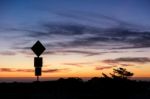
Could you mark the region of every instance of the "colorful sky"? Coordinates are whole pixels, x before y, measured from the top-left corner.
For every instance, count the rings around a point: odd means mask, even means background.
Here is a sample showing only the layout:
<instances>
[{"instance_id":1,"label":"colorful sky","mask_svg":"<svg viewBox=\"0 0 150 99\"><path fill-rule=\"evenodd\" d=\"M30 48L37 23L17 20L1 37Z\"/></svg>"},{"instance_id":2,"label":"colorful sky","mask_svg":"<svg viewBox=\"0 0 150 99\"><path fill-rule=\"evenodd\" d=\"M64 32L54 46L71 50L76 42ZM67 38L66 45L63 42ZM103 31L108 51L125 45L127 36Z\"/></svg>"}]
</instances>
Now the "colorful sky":
<instances>
[{"instance_id":1,"label":"colorful sky","mask_svg":"<svg viewBox=\"0 0 150 99\"><path fill-rule=\"evenodd\" d=\"M149 11L150 7L150 0L0 0L0 77L34 77L34 71L33 60L36 56L30 49L37 40L40 40L46 48L46 50L41 57L43 57L44 61L42 77L90 77L101 76L101 72L108 74L112 72L113 68L123 67L130 71L134 72L134 77L149 77L150 75L150 15Z\"/></svg>"}]
</instances>

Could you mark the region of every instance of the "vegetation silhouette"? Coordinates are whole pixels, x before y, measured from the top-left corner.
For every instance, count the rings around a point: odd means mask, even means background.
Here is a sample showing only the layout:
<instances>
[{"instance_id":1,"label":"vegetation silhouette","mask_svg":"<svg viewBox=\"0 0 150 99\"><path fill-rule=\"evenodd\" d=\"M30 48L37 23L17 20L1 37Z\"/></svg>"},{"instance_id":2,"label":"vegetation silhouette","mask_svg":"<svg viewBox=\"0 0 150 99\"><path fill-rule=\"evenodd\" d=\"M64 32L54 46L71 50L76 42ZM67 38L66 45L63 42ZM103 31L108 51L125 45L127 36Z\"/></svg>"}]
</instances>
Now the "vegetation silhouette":
<instances>
[{"instance_id":1,"label":"vegetation silhouette","mask_svg":"<svg viewBox=\"0 0 150 99\"><path fill-rule=\"evenodd\" d=\"M83 81L82 79L78 78L65 78L67 79L61 78L60 79L53 81L34 82L30 83L16 83L18 82L10 83L0 83L0 95L1 99L106 99L110 98L115 99L150 99L150 93L149 95L150 87L150 82L131 80L128 78L134 74L130 72L123 68L117 68L119 69L114 69L113 74L109 74L111 75L110 77L103 73L103 77L94 77L87 81Z\"/></svg>"},{"instance_id":2,"label":"vegetation silhouette","mask_svg":"<svg viewBox=\"0 0 150 99\"><path fill-rule=\"evenodd\" d=\"M135 74L133 73L128 71L124 68L120 68L122 67L115 69L113 69L113 74L111 73L109 74L113 77L111 78L118 79L127 79ZM108 78L110 77L103 73L101 74L105 77L103 78Z\"/></svg>"}]
</instances>

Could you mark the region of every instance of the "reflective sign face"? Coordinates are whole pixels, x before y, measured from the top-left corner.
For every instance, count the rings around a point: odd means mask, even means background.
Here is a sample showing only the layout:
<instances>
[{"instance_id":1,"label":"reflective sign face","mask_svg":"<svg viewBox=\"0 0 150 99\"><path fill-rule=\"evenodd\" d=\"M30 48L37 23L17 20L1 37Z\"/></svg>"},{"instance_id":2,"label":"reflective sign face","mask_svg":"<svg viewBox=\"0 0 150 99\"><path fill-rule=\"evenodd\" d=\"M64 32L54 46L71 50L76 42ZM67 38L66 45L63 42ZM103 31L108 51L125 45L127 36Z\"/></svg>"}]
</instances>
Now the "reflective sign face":
<instances>
[{"instance_id":1,"label":"reflective sign face","mask_svg":"<svg viewBox=\"0 0 150 99\"><path fill-rule=\"evenodd\" d=\"M42 42L38 41L32 46L34 47L31 48L34 53L38 56L39 56L44 52L45 48L41 43Z\"/></svg>"},{"instance_id":2,"label":"reflective sign face","mask_svg":"<svg viewBox=\"0 0 150 99\"><path fill-rule=\"evenodd\" d=\"M41 68L35 68L35 76L41 76Z\"/></svg>"}]
</instances>

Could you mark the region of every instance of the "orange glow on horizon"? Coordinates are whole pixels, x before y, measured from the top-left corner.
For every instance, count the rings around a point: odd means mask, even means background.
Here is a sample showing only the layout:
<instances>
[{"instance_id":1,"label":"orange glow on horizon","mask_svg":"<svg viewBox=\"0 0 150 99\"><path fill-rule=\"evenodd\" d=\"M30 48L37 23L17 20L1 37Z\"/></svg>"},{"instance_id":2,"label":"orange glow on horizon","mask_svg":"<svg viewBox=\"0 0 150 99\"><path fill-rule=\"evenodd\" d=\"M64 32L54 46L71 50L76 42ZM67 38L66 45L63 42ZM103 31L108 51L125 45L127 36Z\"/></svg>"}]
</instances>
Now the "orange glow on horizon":
<instances>
[{"instance_id":1,"label":"orange glow on horizon","mask_svg":"<svg viewBox=\"0 0 150 99\"><path fill-rule=\"evenodd\" d=\"M51 70L56 69L56 72L43 72L41 77L98 77L102 76L101 73L105 73L108 74L113 72L113 68L116 68L120 66L126 63L123 63L117 64L119 63L111 64L105 63L99 60L107 59L105 58L110 57L105 55L104 55L92 57L91 58L85 57L78 55L71 55L61 56L57 55L55 56L51 55L53 56L42 56L44 61L43 64L42 70ZM33 71L34 71L34 67L33 65L34 59L33 61L34 56L27 57L21 54L18 55L7 57L0 56L1 62L0 67L1 65L1 68L19 69L23 70L24 69L30 69ZM130 66L124 66L126 69L134 73L134 77L150 77L150 70L149 63L145 64L137 63L135 64L131 63L127 63ZM0 77L35 77L34 72L20 72L15 71L9 72L1 71L0 73ZM100 70L96 70L97 67L101 69ZM107 67L111 67L112 65L112 68L104 68ZM113 66L117 66L117 67L113 67ZM69 57L71 58L68 58Z\"/></svg>"}]
</instances>

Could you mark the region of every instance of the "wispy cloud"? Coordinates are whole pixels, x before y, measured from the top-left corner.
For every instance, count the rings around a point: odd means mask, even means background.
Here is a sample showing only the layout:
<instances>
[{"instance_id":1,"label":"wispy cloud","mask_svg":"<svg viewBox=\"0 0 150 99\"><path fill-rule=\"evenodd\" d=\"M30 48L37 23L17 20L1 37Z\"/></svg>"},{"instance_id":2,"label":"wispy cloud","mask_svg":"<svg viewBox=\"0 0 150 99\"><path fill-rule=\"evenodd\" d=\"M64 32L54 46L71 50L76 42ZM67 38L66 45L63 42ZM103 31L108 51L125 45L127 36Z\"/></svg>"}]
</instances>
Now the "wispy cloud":
<instances>
[{"instance_id":1,"label":"wispy cloud","mask_svg":"<svg viewBox=\"0 0 150 99\"><path fill-rule=\"evenodd\" d=\"M13 70L9 68L0 68L0 71L3 72L13 72Z\"/></svg>"},{"instance_id":2,"label":"wispy cloud","mask_svg":"<svg viewBox=\"0 0 150 99\"><path fill-rule=\"evenodd\" d=\"M66 68L63 68L65 69L50 69L44 70L41 72L48 73L59 72L68 71L70 69Z\"/></svg>"},{"instance_id":3,"label":"wispy cloud","mask_svg":"<svg viewBox=\"0 0 150 99\"><path fill-rule=\"evenodd\" d=\"M7 68L0 68L0 72L34 72L34 70L32 69L21 69ZM46 69L42 70L42 72L47 73L61 72L68 70L69 69L66 68L62 69Z\"/></svg>"},{"instance_id":4,"label":"wispy cloud","mask_svg":"<svg viewBox=\"0 0 150 99\"><path fill-rule=\"evenodd\" d=\"M63 55L76 54L87 56L92 56L104 54L106 52L99 52L91 51L77 50L54 50L56 51L50 50L52 51L46 51L42 54L45 55ZM19 51L20 53L28 55L34 55L34 53L30 51L31 52L27 51Z\"/></svg>"},{"instance_id":5,"label":"wispy cloud","mask_svg":"<svg viewBox=\"0 0 150 99\"><path fill-rule=\"evenodd\" d=\"M62 24L62 26L53 25L55 26L54 31L52 27L49 27L48 31L46 33L36 32L32 32L27 36L34 38L38 38L40 39L42 37L46 38L48 40L52 37L54 36L55 37L50 40L53 42L49 42L48 47L64 47L70 48L75 47L87 47L91 48L100 46L103 48L107 48L109 44L110 48L116 49L120 49L125 48L123 49L138 48L143 48L150 47L150 39L149 41L150 36L150 32L144 32L131 30L120 28L115 28L104 30L99 29L94 27L84 26L77 24L76 24L73 26L69 24L65 25ZM62 37L62 39L58 39L61 37ZM115 47L112 46L115 45Z\"/></svg>"},{"instance_id":6,"label":"wispy cloud","mask_svg":"<svg viewBox=\"0 0 150 99\"><path fill-rule=\"evenodd\" d=\"M12 56L16 55L16 53L11 51L2 51L4 52L0 52L0 55L5 56Z\"/></svg>"},{"instance_id":7,"label":"wispy cloud","mask_svg":"<svg viewBox=\"0 0 150 99\"><path fill-rule=\"evenodd\" d=\"M115 67L123 67L136 66L134 64L124 63L118 63L120 62L116 63L113 62L113 63L110 64L109 62L108 64L106 63L108 66L97 66L96 65L95 70L100 70L111 69Z\"/></svg>"},{"instance_id":8,"label":"wispy cloud","mask_svg":"<svg viewBox=\"0 0 150 99\"><path fill-rule=\"evenodd\" d=\"M76 54L82 54L88 56L93 56L103 54L99 52L90 51L80 50L62 50L59 52L57 53L70 54L70 53L73 54L73 53Z\"/></svg>"},{"instance_id":9,"label":"wispy cloud","mask_svg":"<svg viewBox=\"0 0 150 99\"><path fill-rule=\"evenodd\" d=\"M98 66L100 67L96 67L95 70L99 70L110 69L114 67L118 67L116 66Z\"/></svg>"},{"instance_id":10,"label":"wispy cloud","mask_svg":"<svg viewBox=\"0 0 150 99\"><path fill-rule=\"evenodd\" d=\"M64 53L62 54L70 53L83 54L89 56L95 55L99 55L102 53L98 53L93 51L80 50L83 49L112 49L116 50L125 49L146 48L150 48L150 32L146 29L139 29L140 25L133 24L129 22L125 22L121 20L112 17L99 14L79 13L64 13L60 12L62 13L54 13L61 17L71 18L74 19L70 21L60 23L58 22L42 22L38 24L40 25L30 28L14 28L9 30L14 31L20 31L24 33L23 35L29 39L30 40L25 40L25 42L19 44L15 44L12 48L21 50L28 49L29 49L31 45L31 41L36 40L42 40L45 44L48 51L44 53L47 54L49 53L54 54L59 54ZM101 25L93 25L95 19L99 24L104 23L111 23L112 27L101 27ZM91 24L82 24L85 23L84 21L88 21L86 20L90 20ZM63 49L60 53L55 51L62 49ZM74 22L73 20L74 20L78 20L78 22ZM68 50L68 49L72 49L73 50Z\"/></svg>"},{"instance_id":11,"label":"wispy cloud","mask_svg":"<svg viewBox=\"0 0 150 99\"><path fill-rule=\"evenodd\" d=\"M144 63L142 64L147 63L149 63L150 62L150 58L146 57L124 57L120 58L112 59L103 60L104 63L118 63L122 62L129 63L127 62L136 63Z\"/></svg>"},{"instance_id":12,"label":"wispy cloud","mask_svg":"<svg viewBox=\"0 0 150 99\"><path fill-rule=\"evenodd\" d=\"M63 63L63 65L75 66L80 67L87 66L93 64L93 62L79 62L75 63Z\"/></svg>"}]
</instances>

